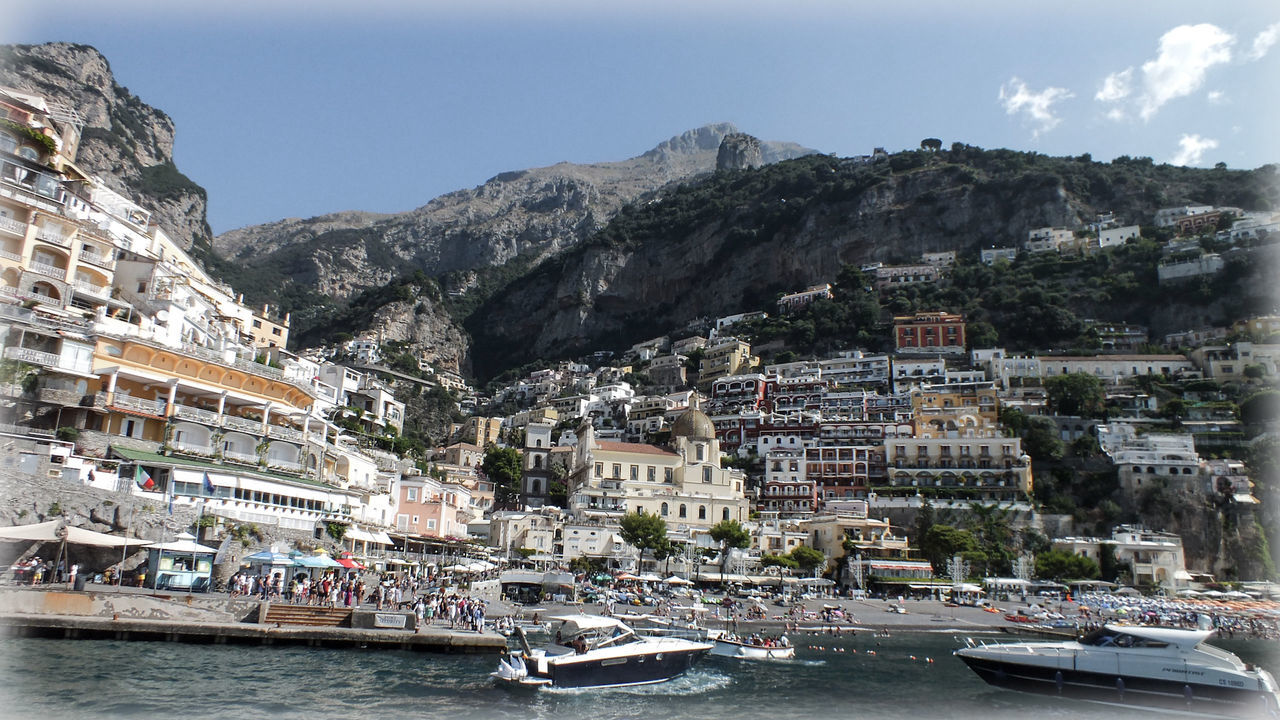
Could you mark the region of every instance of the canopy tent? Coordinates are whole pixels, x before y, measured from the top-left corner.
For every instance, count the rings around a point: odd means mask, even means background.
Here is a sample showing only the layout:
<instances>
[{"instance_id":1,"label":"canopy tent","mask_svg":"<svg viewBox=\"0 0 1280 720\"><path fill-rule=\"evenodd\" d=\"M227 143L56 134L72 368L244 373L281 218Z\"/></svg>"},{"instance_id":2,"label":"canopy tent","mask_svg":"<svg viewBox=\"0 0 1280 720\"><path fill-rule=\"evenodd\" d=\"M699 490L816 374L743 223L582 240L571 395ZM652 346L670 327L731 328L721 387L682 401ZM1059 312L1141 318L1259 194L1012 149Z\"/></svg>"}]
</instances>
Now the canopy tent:
<instances>
[{"instance_id":1,"label":"canopy tent","mask_svg":"<svg viewBox=\"0 0 1280 720\"><path fill-rule=\"evenodd\" d=\"M289 567L295 565L294 560L288 556L271 550L263 550L241 558L241 562L256 565L273 565Z\"/></svg>"},{"instance_id":2,"label":"canopy tent","mask_svg":"<svg viewBox=\"0 0 1280 720\"><path fill-rule=\"evenodd\" d=\"M147 545L147 549L157 550L174 553L183 553L187 554L196 553L216 554L218 549L198 544L193 538L191 539L182 539L171 542L159 543L151 543Z\"/></svg>"},{"instance_id":3,"label":"canopy tent","mask_svg":"<svg viewBox=\"0 0 1280 720\"><path fill-rule=\"evenodd\" d=\"M149 544L148 540L126 538L66 525L63 520L53 520L37 524L0 528L0 541L18 542L22 541L35 542L66 542L70 544L117 548Z\"/></svg>"},{"instance_id":4,"label":"canopy tent","mask_svg":"<svg viewBox=\"0 0 1280 720\"><path fill-rule=\"evenodd\" d=\"M662 578L650 573L646 573L641 575L636 578L639 580L645 582L662 582Z\"/></svg>"},{"instance_id":5,"label":"canopy tent","mask_svg":"<svg viewBox=\"0 0 1280 720\"><path fill-rule=\"evenodd\" d=\"M665 579L664 582L671 585L692 585L692 582L675 575L673 575Z\"/></svg>"},{"instance_id":6,"label":"canopy tent","mask_svg":"<svg viewBox=\"0 0 1280 720\"><path fill-rule=\"evenodd\" d=\"M346 557L339 557L334 561L339 565L346 568L358 570L365 569L363 565L355 559Z\"/></svg>"},{"instance_id":7,"label":"canopy tent","mask_svg":"<svg viewBox=\"0 0 1280 720\"><path fill-rule=\"evenodd\" d=\"M339 563L325 554L305 555L300 552L290 553L290 558L298 567L313 568L326 568L343 567Z\"/></svg>"}]
</instances>

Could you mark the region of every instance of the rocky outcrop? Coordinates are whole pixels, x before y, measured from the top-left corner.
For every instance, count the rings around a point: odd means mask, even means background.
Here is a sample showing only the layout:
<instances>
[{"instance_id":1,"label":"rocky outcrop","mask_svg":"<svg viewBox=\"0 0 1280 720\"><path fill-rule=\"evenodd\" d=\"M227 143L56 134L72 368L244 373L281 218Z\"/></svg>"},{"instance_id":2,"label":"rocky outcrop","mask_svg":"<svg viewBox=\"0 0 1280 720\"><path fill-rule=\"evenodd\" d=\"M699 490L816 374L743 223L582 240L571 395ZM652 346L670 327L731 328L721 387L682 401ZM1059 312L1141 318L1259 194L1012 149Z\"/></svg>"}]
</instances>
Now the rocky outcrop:
<instances>
[{"instance_id":1,"label":"rocky outcrop","mask_svg":"<svg viewBox=\"0 0 1280 720\"><path fill-rule=\"evenodd\" d=\"M425 298L420 298L416 301L395 302L384 306L377 310L369 331L384 342L405 342L411 351L434 368L470 375L469 354L469 338L440 305Z\"/></svg>"},{"instance_id":2,"label":"rocky outcrop","mask_svg":"<svg viewBox=\"0 0 1280 720\"><path fill-rule=\"evenodd\" d=\"M762 166L763 160L759 139L749 135L740 133L726 135L722 141L718 150L716 165L717 169L723 171L754 169Z\"/></svg>"},{"instance_id":3,"label":"rocky outcrop","mask_svg":"<svg viewBox=\"0 0 1280 720\"><path fill-rule=\"evenodd\" d=\"M58 42L39 45L13 45L0 47L0 82L18 89L37 94L75 109L84 119L82 137L75 164L98 177L111 188L151 211L153 220L182 247L209 247L213 236L206 220L206 192L179 172L173 163L174 123L165 113L147 105L115 80L106 57L90 46Z\"/></svg>"},{"instance_id":4,"label":"rocky outcrop","mask_svg":"<svg viewBox=\"0 0 1280 720\"><path fill-rule=\"evenodd\" d=\"M638 157L623 161L585 165L562 163L548 167L502 173L476 188L446 194L415 210L391 216L346 212L302 220L289 220L227 232L215 238L216 251L239 267L277 268L276 279L243 289L251 302L274 302L276 288L292 283L315 289L330 297L344 300L360 290L385 283L389 277L420 269L433 277L453 271L463 274L481 268L503 265L518 257L531 264L578 245L609 221L621 208L661 188L714 170L721 139L738 131L728 123L705 126L673 138ZM792 144L760 143L762 162L798 157L814 151Z\"/></svg>"}]
</instances>

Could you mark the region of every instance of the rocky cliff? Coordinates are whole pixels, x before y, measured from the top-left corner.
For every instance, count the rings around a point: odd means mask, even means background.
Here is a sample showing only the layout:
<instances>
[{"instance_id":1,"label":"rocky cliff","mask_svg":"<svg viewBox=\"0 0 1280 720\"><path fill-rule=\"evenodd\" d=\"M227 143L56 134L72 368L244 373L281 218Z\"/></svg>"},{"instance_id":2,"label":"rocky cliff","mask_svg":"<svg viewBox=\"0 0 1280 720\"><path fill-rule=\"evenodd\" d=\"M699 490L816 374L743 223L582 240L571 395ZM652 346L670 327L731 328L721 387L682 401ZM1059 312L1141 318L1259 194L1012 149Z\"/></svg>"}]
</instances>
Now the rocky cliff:
<instances>
[{"instance_id":1,"label":"rocky cliff","mask_svg":"<svg viewBox=\"0 0 1280 720\"><path fill-rule=\"evenodd\" d=\"M562 163L548 167L501 173L478 187L442 195L414 211L386 216L349 212L302 220L294 219L227 232L215 238L215 249L231 264L229 281L245 288L246 296L255 301L274 302L279 296L271 289L290 284L310 288L329 298L346 299L362 289L385 283L390 277L419 269L431 275L503 265L518 257L532 264L582 242L609 221L623 206L669 184L714 171L721 139L738 131L728 123L705 126L673 138L638 157L623 161L584 165ZM761 143L758 157L765 162L802 156L814 151L787 143ZM237 282L236 271L253 266L253 282Z\"/></svg>"},{"instance_id":2,"label":"rocky cliff","mask_svg":"<svg viewBox=\"0 0 1280 720\"><path fill-rule=\"evenodd\" d=\"M165 113L149 106L116 82L106 58L91 46L60 42L37 45L0 46L0 83L42 96L75 109L85 120L76 165L96 175L111 188L151 211L155 222L176 242L186 248L208 248L213 237L206 220L206 192L179 172L172 161L175 124Z\"/></svg>"}]
</instances>

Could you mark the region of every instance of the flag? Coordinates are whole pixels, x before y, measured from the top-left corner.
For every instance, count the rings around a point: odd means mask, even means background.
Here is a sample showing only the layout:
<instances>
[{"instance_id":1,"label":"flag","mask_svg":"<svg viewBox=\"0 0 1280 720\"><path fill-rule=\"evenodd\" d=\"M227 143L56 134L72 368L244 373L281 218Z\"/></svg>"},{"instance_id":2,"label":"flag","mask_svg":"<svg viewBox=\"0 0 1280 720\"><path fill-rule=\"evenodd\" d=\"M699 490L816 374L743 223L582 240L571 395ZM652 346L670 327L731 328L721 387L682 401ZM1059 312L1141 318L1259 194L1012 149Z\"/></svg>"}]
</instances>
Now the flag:
<instances>
[{"instance_id":1,"label":"flag","mask_svg":"<svg viewBox=\"0 0 1280 720\"><path fill-rule=\"evenodd\" d=\"M145 490L153 490L156 485L149 473L140 465L136 466L135 477L135 481L138 486Z\"/></svg>"},{"instance_id":2,"label":"flag","mask_svg":"<svg viewBox=\"0 0 1280 720\"><path fill-rule=\"evenodd\" d=\"M215 487L211 480L209 473L206 471L203 475L203 485L205 494L211 496L215 494Z\"/></svg>"}]
</instances>

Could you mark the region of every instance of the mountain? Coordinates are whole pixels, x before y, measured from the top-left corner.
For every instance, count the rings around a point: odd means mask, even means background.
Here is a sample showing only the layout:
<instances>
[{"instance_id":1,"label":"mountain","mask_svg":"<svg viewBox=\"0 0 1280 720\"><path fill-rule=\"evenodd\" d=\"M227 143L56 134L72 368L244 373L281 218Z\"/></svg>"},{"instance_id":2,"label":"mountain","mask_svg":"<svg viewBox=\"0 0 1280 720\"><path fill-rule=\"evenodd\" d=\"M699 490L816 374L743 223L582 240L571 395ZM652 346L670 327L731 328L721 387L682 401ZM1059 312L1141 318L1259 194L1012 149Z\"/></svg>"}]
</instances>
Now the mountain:
<instances>
[{"instance_id":1,"label":"mountain","mask_svg":"<svg viewBox=\"0 0 1280 720\"><path fill-rule=\"evenodd\" d=\"M1081 227L1102 212L1114 212L1123 222L1151 224L1159 207L1204 203L1260 210L1280 207L1280 185L1274 165L1252 171L1202 170L1153 164L1148 158L1121 158L1111 163L1000 150L985 150L957 144L949 152L902 152L879 162L812 156L747 171L719 173L703 182L676 187L647 204L628 206L592 239L544 262L495 293L466 319L479 374L485 377L536 358L561 357L598 348L623 348L636 341L674 330L696 319L751 310L770 310L777 294L835 280L843 264L918 262L921 252L951 250L976 259L979 247L1018 245L1032 228L1051 226ZM1105 319L1150 323L1170 331L1204 322L1205 299L1194 293L1170 293L1167 299L1154 287L1159 245L1143 259L1139 293L1122 304L1096 302L1098 291L1060 298L1079 302L1077 309ZM1266 303L1268 283L1260 277L1253 304ZM938 298L953 307L967 303L969 294ZM1025 284L1048 283L1051 279L1026 277ZM1144 292L1160 301L1142 306ZM1053 306L1057 295L1036 305Z\"/></svg>"},{"instance_id":2,"label":"mountain","mask_svg":"<svg viewBox=\"0 0 1280 720\"><path fill-rule=\"evenodd\" d=\"M0 83L39 95L74 109L83 119L82 136L75 164L98 177L108 186L152 212L152 219L181 246L199 251L210 247L213 235L206 220L206 191L177 170L172 159L175 125L165 113L147 105L115 81L107 59L93 47L71 43L58 42L39 45L0 45Z\"/></svg>"},{"instance_id":3,"label":"mountain","mask_svg":"<svg viewBox=\"0 0 1280 720\"><path fill-rule=\"evenodd\" d=\"M530 265L586 240L624 206L670 184L715 171L720 141L738 131L731 123L701 127L672 138L640 156L625 161L582 165L567 163L499 174L478 187L445 194L410 212L392 215L346 212L305 219L289 219L227 232L215 238L214 247L223 262L223 277L237 287L243 287L250 302L282 301L304 327L314 319L306 309L329 300L345 301L363 289L379 286L408 271L420 270L434 276L453 271L460 273L453 291L465 291L473 279L467 272L508 263L517 258ZM774 162L815 152L794 144L761 142L760 157L763 162Z\"/></svg>"}]
</instances>

